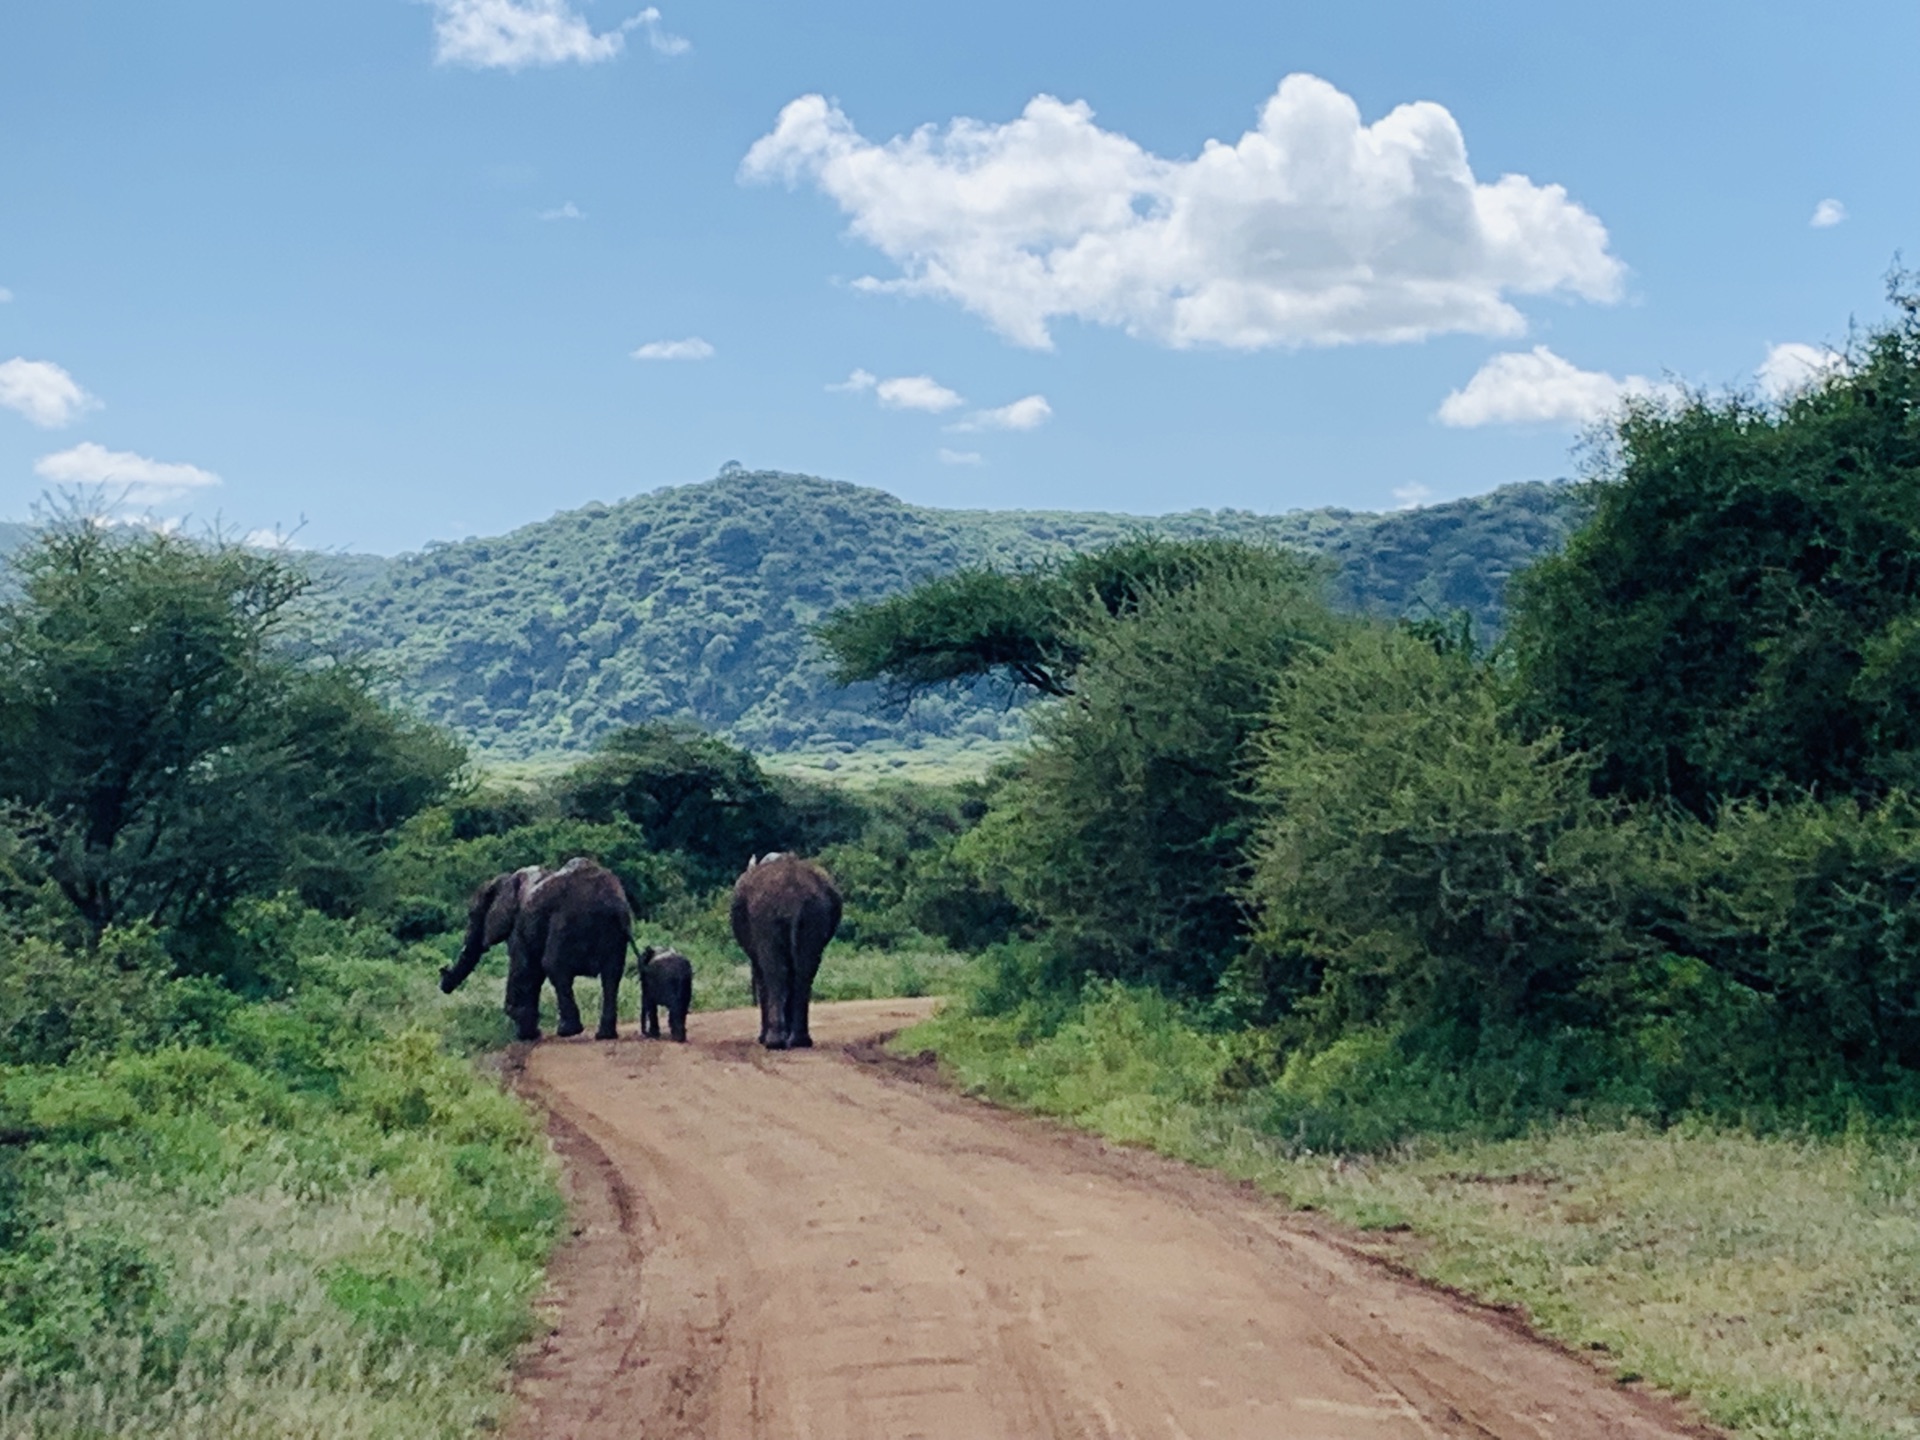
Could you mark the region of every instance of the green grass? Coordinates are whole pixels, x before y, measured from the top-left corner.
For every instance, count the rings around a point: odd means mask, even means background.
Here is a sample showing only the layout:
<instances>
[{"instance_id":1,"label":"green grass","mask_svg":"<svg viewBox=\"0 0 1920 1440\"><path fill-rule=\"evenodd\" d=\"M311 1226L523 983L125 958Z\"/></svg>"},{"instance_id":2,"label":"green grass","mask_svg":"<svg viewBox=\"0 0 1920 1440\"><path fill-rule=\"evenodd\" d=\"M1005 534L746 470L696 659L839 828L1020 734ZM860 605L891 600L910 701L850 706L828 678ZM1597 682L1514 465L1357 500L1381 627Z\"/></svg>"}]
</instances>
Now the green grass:
<instances>
[{"instance_id":1,"label":"green grass","mask_svg":"<svg viewBox=\"0 0 1920 1440\"><path fill-rule=\"evenodd\" d=\"M467 1042L496 1035L497 992L440 997L433 984L438 951L399 952L369 933L313 918L299 923L298 989L285 1001L233 1006L207 1019L196 1042L58 1066L0 1070L0 1112L30 1140L0 1153L0 1435L19 1438L95 1436L253 1440L360 1435L406 1440L468 1436L499 1423L511 1352L536 1329L530 1305L564 1215L554 1164L532 1115L475 1066Z\"/></svg>"},{"instance_id":2,"label":"green grass","mask_svg":"<svg viewBox=\"0 0 1920 1440\"><path fill-rule=\"evenodd\" d=\"M888 780L906 779L929 785L950 784L983 778L995 765L1022 751L1026 741L965 736L961 737L927 737L921 744L910 746L896 742L844 743L829 748L801 749L758 756L763 766L770 772L825 783L835 783L857 790Z\"/></svg>"},{"instance_id":3,"label":"green grass","mask_svg":"<svg viewBox=\"0 0 1920 1440\"><path fill-rule=\"evenodd\" d=\"M1715 1422L1764 1440L1860 1440L1920 1437L1920 1141L1883 1127L1834 1136L1755 1135L1724 1127L1558 1124L1514 1140L1426 1138L1367 1158L1306 1153L1262 1127L1272 1110L1226 1091L1236 1041L1186 1024L1177 1009L1155 996L1116 990L1094 996L1056 1028L950 1010L899 1037L902 1050L934 1049L963 1088L1225 1172L1374 1234L1369 1242L1438 1280L1492 1301L1523 1306L1540 1329L1576 1347L1589 1347L1615 1371L1693 1398Z\"/></svg>"}]
</instances>

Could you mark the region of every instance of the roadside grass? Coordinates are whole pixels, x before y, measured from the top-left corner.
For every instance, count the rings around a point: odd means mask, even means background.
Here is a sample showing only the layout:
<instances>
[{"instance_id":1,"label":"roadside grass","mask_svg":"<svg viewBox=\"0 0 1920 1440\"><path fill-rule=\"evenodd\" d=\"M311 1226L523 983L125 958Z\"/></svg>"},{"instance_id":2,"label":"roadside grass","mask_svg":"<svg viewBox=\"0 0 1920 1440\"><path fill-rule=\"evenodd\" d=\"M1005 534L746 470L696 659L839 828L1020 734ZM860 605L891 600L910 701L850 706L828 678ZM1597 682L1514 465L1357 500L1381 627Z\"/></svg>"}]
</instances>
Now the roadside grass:
<instances>
[{"instance_id":1,"label":"roadside grass","mask_svg":"<svg viewBox=\"0 0 1920 1440\"><path fill-rule=\"evenodd\" d=\"M290 924L298 981L290 999L244 1004L213 995L185 1043L63 1066L0 1069L0 1119L18 1140L0 1155L0 1434L30 1440L83 1436L240 1440L371 1435L406 1440L469 1436L499 1423L510 1355L536 1329L531 1304L565 1213L555 1167L533 1116L474 1065L470 1041L493 1039L498 995L439 996L432 982L441 955L426 946L403 951L376 933L309 915Z\"/></svg>"},{"instance_id":2,"label":"roadside grass","mask_svg":"<svg viewBox=\"0 0 1920 1440\"><path fill-rule=\"evenodd\" d=\"M1920 1141L1891 1127L1857 1124L1841 1136L1746 1132L1726 1126L1560 1123L1502 1141L1432 1135L1373 1156L1305 1152L1271 1131L1272 1106L1226 1089L1234 1041L1190 1024L1161 997L1114 989L1092 996L1058 1027L949 1009L895 1041L901 1051L933 1050L964 1089L1220 1171L1367 1232L1362 1242L1429 1277L1494 1303L1522 1306L1539 1330L1591 1355L1610 1372L1692 1398L1713 1421L1763 1440L1909 1440L1920 1435Z\"/></svg>"}]
</instances>

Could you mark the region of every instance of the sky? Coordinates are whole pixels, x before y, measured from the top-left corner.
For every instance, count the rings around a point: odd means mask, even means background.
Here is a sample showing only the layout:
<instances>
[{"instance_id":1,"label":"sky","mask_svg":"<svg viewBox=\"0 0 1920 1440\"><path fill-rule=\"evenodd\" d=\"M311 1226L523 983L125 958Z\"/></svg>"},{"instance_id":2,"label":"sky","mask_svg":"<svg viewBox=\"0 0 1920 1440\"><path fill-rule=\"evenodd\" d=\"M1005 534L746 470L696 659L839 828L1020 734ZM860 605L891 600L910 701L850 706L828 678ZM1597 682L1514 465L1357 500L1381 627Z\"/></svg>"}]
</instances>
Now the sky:
<instances>
[{"instance_id":1,"label":"sky","mask_svg":"<svg viewBox=\"0 0 1920 1440\"><path fill-rule=\"evenodd\" d=\"M1885 279L1901 250L1920 262L1920 5L1886 2L1288 3L753 4L721 0L9 0L0 10L0 520L87 493L145 518L382 554L507 530L566 509L711 477L725 462L846 479L931 505L1167 512L1201 507L1393 509L1576 472L1578 436L1624 396L1678 385L1780 392L1833 362L1852 326L1885 318Z\"/></svg>"}]
</instances>

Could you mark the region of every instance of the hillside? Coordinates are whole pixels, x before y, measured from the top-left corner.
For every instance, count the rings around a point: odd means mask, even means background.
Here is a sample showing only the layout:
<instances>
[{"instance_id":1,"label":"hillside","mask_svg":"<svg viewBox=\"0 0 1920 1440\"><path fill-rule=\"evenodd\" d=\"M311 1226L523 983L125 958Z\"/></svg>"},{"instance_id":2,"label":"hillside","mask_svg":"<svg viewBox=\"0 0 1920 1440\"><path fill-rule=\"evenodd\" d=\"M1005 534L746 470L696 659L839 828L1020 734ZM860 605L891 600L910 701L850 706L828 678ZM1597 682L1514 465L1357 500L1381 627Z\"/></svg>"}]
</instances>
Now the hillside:
<instances>
[{"instance_id":1,"label":"hillside","mask_svg":"<svg viewBox=\"0 0 1920 1440\"><path fill-rule=\"evenodd\" d=\"M807 638L807 627L836 606L893 592L929 576L966 564L1018 565L1099 545L1133 531L1263 539L1327 555L1339 603L1389 614L1469 610L1482 630L1498 628L1502 590L1511 571L1561 542L1570 522L1570 493L1536 483L1423 510L1382 515L1327 509L1268 516L1241 511L1201 511L1151 518L1102 513L956 511L914 506L878 490L813 477L729 469L715 479L560 514L497 538L468 540L376 565L361 557L319 557L327 621L390 667L398 693L499 760L582 749L611 727L657 717L685 717L765 752L931 735L999 737L1019 732L1002 694L923 697L906 720L878 713L870 689L834 687Z\"/></svg>"}]
</instances>

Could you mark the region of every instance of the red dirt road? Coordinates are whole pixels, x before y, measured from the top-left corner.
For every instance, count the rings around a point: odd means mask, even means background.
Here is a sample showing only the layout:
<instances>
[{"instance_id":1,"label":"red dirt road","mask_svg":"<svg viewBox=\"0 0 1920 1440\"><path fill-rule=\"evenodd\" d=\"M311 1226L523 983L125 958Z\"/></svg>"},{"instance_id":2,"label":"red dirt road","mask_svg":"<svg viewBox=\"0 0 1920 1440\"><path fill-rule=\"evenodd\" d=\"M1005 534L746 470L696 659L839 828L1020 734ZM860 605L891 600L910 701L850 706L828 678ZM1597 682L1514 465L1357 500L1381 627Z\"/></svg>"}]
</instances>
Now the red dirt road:
<instances>
[{"instance_id":1,"label":"red dirt road","mask_svg":"<svg viewBox=\"0 0 1920 1440\"><path fill-rule=\"evenodd\" d=\"M1640 1440L1700 1434L1672 1404L1618 1385L1500 1316L1423 1287L1346 1248L1307 1220L1225 1181L961 1098L878 1061L857 1043L925 1016L930 1001L886 1001L815 1007L813 1052L762 1053L750 1012L695 1014L692 1043L549 1041L527 1051L522 1084L548 1106L574 1198L576 1237L558 1258L546 1313L557 1329L522 1365L513 1433L534 1440L689 1437L843 1440L1119 1440L1392 1440L1444 1436Z\"/></svg>"}]
</instances>

